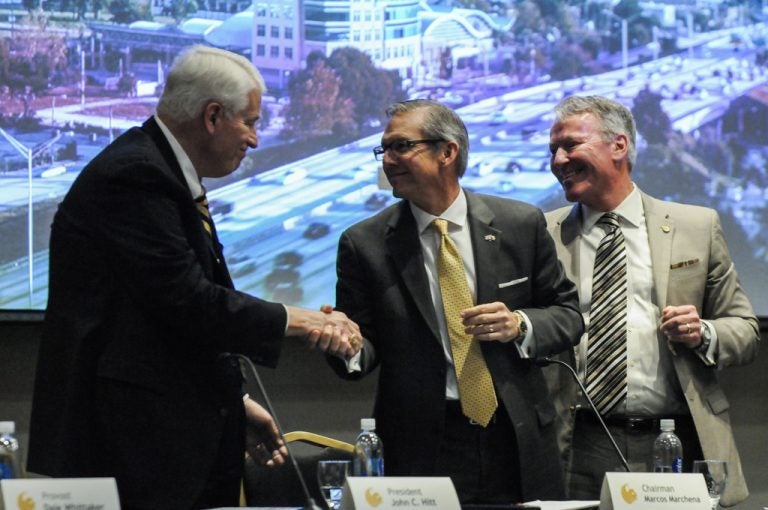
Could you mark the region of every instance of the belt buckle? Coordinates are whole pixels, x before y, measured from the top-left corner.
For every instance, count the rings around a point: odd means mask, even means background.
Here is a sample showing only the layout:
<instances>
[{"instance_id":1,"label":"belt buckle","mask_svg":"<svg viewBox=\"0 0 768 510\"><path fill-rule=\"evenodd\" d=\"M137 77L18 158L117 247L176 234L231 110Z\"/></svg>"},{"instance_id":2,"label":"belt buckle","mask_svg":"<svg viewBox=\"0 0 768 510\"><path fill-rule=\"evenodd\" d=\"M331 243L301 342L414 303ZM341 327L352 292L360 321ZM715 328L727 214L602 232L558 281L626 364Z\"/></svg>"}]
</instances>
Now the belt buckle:
<instances>
[{"instance_id":1,"label":"belt buckle","mask_svg":"<svg viewBox=\"0 0 768 510\"><path fill-rule=\"evenodd\" d=\"M626 420L626 428L631 431L652 431L657 428L655 419L648 417L628 417Z\"/></svg>"}]
</instances>

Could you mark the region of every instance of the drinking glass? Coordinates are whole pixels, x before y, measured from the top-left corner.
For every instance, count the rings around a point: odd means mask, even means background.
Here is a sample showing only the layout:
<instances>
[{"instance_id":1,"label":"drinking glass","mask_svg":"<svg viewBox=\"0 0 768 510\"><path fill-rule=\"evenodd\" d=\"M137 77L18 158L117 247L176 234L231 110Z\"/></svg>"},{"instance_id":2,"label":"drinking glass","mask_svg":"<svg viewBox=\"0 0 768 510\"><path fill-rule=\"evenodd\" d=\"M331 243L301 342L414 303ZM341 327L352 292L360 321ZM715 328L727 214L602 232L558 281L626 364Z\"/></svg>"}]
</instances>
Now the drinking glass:
<instances>
[{"instance_id":1,"label":"drinking glass","mask_svg":"<svg viewBox=\"0 0 768 510\"><path fill-rule=\"evenodd\" d=\"M695 460L693 464L693 473L701 473L704 477L705 482L709 493L712 510L717 510L720 498L725 488L727 477L727 465L726 461L720 460Z\"/></svg>"},{"instance_id":2,"label":"drinking glass","mask_svg":"<svg viewBox=\"0 0 768 510\"><path fill-rule=\"evenodd\" d=\"M317 465L317 478L320 489L329 510L337 510L340 508L344 483L350 467L350 461L334 460L320 460Z\"/></svg>"}]
</instances>

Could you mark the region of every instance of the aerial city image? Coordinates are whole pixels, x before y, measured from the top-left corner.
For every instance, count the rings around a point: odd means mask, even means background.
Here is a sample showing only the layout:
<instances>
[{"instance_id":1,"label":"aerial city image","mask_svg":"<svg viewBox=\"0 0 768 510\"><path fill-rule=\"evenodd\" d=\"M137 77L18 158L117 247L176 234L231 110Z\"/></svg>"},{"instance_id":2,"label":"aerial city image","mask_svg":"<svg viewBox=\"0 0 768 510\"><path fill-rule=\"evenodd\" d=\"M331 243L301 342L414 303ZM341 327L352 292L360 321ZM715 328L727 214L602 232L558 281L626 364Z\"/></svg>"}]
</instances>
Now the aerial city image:
<instances>
[{"instance_id":1,"label":"aerial city image","mask_svg":"<svg viewBox=\"0 0 768 510\"><path fill-rule=\"evenodd\" d=\"M740 276L759 316L768 315L768 87L768 3L763 0L103 0L0 0L0 312L43 311L47 301L48 239L55 209L82 168L106 145L153 114L169 65L186 46L202 44L234 51L249 58L264 76L268 89L262 101L258 149L250 151L238 170L226 178L205 180L212 212L237 289L268 299L315 308L334 301L336 248L342 230L396 202L371 150L380 143L388 104L402 99L431 98L454 108L468 126L471 147L468 169L461 182L466 189L520 199L547 211L564 204L561 188L550 171L548 145L554 105L569 95L605 95L629 107L637 119L639 156L632 177L641 189L657 197L717 208Z\"/></svg>"}]
</instances>

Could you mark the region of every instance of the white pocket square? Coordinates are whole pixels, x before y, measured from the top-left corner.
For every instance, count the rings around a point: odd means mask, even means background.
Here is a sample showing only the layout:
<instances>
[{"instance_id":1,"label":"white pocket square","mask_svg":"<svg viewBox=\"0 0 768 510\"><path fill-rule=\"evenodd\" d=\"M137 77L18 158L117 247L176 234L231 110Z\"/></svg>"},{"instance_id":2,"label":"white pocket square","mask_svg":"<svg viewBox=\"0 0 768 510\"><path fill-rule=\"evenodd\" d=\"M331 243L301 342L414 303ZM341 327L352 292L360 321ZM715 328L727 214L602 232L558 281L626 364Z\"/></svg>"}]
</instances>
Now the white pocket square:
<instances>
[{"instance_id":1,"label":"white pocket square","mask_svg":"<svg viewBox=\"0 0 768 510\"><path fill-rule=\"evenodd\" d=\"M504 288L519 284L524 282L528 280L528 277L521 277L523 278L516 279L506 282L498 284L498 288Z\"/></svg>"}]
</instances>

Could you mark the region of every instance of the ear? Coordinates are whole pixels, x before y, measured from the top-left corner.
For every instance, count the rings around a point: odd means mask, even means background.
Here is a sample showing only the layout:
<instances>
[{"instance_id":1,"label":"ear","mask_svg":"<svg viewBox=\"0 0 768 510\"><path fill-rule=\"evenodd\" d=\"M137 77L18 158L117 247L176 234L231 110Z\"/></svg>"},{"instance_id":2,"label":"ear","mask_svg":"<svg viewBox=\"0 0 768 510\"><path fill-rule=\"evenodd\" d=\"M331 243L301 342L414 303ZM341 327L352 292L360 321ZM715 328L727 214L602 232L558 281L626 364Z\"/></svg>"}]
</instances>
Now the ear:
<instances>
[{"instance_id":1,"label":"ear","mask_svg":"<svg viewBox=\"0 0 768 510\"><path fill-rule=\"evenodd\" d=\"M216 102L210 102L205 107L203 111L203 122L206 129L209 133L213 133L215 130L217 125L221 120L223 113L221 105Z\"/></svg>"},{"instance_id":2,"label":"ear","mask_svg":"<svg viewBox=\"0 0 768 510\"><path fill-rule=\"evenodd\" d=\"M614 137L613 144L613 159L617 161L620 160L626 159L628 155L629 145L628 137L624 134L619 134Z\"/></svg>"},{"instance_id":3,"label":"ear","mask_svg":"<svg viewBox=\"0 0 768 510\"><path fill-rule=\"evenodd\" d=\"M449 166L457 159L459 152L459 148L458 144L454 141L449 141L445 143L440 155L441 159L441 163L444 165Z\"/></svg>"}]
</instances>

